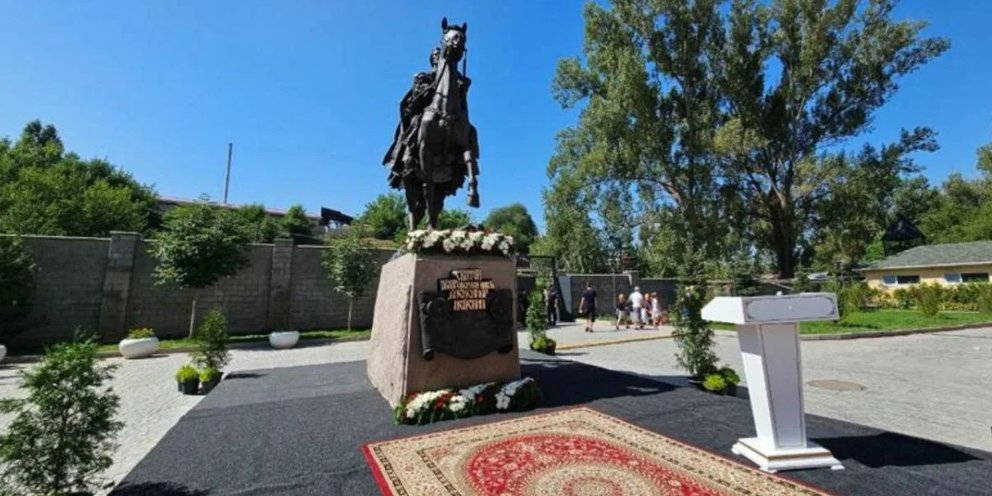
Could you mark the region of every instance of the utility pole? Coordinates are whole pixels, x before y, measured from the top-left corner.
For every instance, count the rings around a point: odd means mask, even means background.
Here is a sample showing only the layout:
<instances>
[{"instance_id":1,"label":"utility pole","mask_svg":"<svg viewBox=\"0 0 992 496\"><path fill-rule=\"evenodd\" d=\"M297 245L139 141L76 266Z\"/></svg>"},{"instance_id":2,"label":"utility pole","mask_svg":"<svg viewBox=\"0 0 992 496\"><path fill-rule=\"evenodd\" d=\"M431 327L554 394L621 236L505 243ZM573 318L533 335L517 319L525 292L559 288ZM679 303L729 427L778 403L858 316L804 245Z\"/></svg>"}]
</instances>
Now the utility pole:
<instances>
[{"instance_id":1,"label":"utility pole","mask_svg":"<svg viewBox=\"0 0 992 496\"><path fill-rule=\"evenodd\" d=\"M231 168L233 149L233 143L229 143L228 147L227 164L225 183L224 196L223 203L226 205L228 202L229 185L230 179Z\"/></svg>"}]
</instances>

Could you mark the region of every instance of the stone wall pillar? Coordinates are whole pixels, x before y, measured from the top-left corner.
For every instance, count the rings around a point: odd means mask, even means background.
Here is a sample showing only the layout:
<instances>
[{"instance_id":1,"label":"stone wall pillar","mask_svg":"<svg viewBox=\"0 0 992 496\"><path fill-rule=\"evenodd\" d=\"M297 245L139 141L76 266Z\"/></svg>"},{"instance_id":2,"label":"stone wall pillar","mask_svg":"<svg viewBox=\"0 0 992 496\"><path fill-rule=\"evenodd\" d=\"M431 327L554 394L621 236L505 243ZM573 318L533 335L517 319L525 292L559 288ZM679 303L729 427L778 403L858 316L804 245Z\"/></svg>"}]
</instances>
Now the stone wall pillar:
<instances>
[{"instance_id":1,"label":"stone wall pillar","mask_svg":"<svg viewBox=\"0 0 992 496\"><path fill-rule=\"evenodd\" d=\"M107 262L103 285L99 321L99 331L102 339L106 341L113 341L121 339L126 335L125 322L130 291L135 254L140 237L138 233L128 232L110 231L111 238L109 246Z\"/></svg>"},{"instance_id":2,"label":"stone wall pillar","mask_svg":"<svg viewBox=\"0 0 992 496\"><path fill-rule=\"evenodd\" d=\"M294 245L291 239L276 239L274 243L272 254L271 276L270 280L268 309L265 327L273 329L286 329L290 328L291 282Z\"/></svg>"}]
</instances>

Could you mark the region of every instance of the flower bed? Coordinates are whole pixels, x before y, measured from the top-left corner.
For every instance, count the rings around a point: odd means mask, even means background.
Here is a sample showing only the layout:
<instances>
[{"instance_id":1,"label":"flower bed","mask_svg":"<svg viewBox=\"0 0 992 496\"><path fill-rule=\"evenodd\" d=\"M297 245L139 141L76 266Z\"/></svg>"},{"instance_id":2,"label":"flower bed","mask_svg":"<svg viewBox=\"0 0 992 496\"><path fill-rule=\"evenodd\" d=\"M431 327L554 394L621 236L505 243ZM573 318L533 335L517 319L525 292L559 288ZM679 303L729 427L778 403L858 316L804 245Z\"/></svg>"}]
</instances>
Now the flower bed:
<instances>
[{"instance_id":1,"label":"flower bed","mask_svg":"<svg viewBox=\"0 0 992 496\"><path fill-rule=\"evenodd\" d=\"M415 253L456 254L465 255L488 255L509 256L513 251L514 244L512 236L502 234L486 230L468 229L417 230L409 232L404 246L405 250Z\"/></svg>"},{"instance_id":2,"label":"flower bed","mask_svg":"<svg viewBox=\"0 0 992 496\"><path fill-rule=\"evenodd\" d=\"M394 410L394 421L398 424L420 425L441 421L500 412L524 411L536 408L541 398L540 390L535 380L529 377L503 384L493 383L480 384L460 390L446 389L409 394Z\"/></svg>"}]
</instances>

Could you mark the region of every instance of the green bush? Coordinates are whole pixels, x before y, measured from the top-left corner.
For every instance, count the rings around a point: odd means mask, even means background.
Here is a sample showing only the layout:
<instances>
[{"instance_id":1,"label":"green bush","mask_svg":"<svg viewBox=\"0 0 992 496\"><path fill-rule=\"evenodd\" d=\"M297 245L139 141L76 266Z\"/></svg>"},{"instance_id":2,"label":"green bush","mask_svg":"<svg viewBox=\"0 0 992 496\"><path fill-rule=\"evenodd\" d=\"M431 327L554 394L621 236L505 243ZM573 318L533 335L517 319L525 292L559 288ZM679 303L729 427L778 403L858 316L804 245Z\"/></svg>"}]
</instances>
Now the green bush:
<instances>
[{"instance_id":1,"label":"green bush","mask_svg":"<svg viewBox=\"0 0 992 496\"><path fill-rule=\"evenodd\" d=\"M152 328L140 328L138 329L134 329L128 332L127 337L129 339L138 339L156 337Z\"/></svg>"},{"instance_id":2,"label":"green bush","mask_svg":"<svg viewBox=\"0 0 992 496\"><path fill-rule=\"evenodd\" d=\"M198 380L200 374L194 366L190 364L185 364L179 368L175 374L175 379L179 382L186 382L196 380Z\"/></svg>"},{"instance_id":3,"label":"green bush","mask_svg":"<svg viewBox=\"0 0 992 496\"><path fill-rule=\"evenodd\" d=\"M915 305L915 299L913 293L907 288L898 288L892 291L892 297L896 300L898 308L903 309L908 309Z\"/></svg>"},{"instance_id":4,"label":"green bush","mask_svg":"<svg viewBox=\"0 0 992 496\"><path fill-rule=\"evenodd\" d=\"M729 386L737 386L740 382L740 378L738 374L732 368L728 367L724 367L719 370L719 373L723 378Z\"/></svg>"},{"instance_id":5,"label":"green bush","mask_svg":"<svg viewBox=\"0 0 992 496\"><path fill-rule=\"evenodd\" d=\"M114 365L101 365L97 357L97 345L91 341L58 344L48 349L41 363L20 372L21 388L28 393L25 399L0 399L0 413L16 415L0 438L0 495L29 494L60 495L94 490L99 474L111 466L114 434L124 425L115 420L119 400L107 383L112 377Z\"/></svg>"},{"instance_id":6,"label":"green bush","mask_svg":"<svg viewBox=\"0 0 992 496\"><path fill-rule=\"evenodd\" d=\"M701 317L701 310L706 298L707 292L705 286L693 285L687 285L679 288L669 314L675 329L672 334L674 340L679 348L676 358L679 366L683 368L694 378L700 378L710 371L716 369L717 357L714 352L713 332L706 321Z\"/></svg>"},{"instance_id":7,"label":"green bush","mask_svg":"<svg viewBox=\"0 0 992 496\"><path fill-rule=\"evenodd\" d=\"M704 389L713 392L721 392L727 389L728 385L727 381L720 373L713 373L705 376L702 384Z\"/></svg>"},{"instance_id":8,"label":"green bush","mask_svg":"<svg viewBox=\"0 0 992 496\"><path fill-rule=\"evenodd\" d=\"M220 371L229 363L231 358L227 346L229 339L226 319L219 309L213 308L207 312L200 326L195 335L198 350L192 354L194 362L202 369L210 368Z\"/></svg>"},{"instance_id":9,"label":"green bush","mask_svg":"<svg viewBox=\"0 0 992 496\"><path fill-rule=\"evenodd\" d=\"M944 294L942 286L936 283L925 283L918 286L919 291L918 304L920 310L924 316L933 317L939 314L943 302Z\"/></svg>"},{"instance_id":10,"label":"green bush","mask_svg":"<svg viewBox=\"0 0 992 496\"><path fill-rule=\"evenodd\" d=\"M978 311L983 313L992 315L992 285L988 284L978 285L981 289L977 293L975 300Z\"/></svg>"},{"instance_id":11,"label":"green bush","mask_svg":"<svg viewBox=\"0 0 992 496\"><path fill-rule=\"evenodd\" d=\"M205 368L200 371L198 375L200 382L204 383L218 380L222 377L222 372L216 369L212 368Z\"/></svg>"},{"instance_id":12,"label":"green bush","mask_svg":"<svg viewBox=\"0 0 992 496\"><path fill-rule=\"evenodd\" d=\"M549 354L553 354L557 344L555 340L543 334L540 334L532 337L530 341L530 349L539 352Z\"/></svg>"},{"instance_id":13,"label":"green bush","mask_svg":"<svg viewBox=\"0 0 992 496\"><path fill-rule=\"evenodd\" d=\"M535 287L528 296L528 304L525 321L527 328L531 335L542 334L547 330L547 317L543 295L543 292L540 287Z\"/></svg>"}]
</instances>

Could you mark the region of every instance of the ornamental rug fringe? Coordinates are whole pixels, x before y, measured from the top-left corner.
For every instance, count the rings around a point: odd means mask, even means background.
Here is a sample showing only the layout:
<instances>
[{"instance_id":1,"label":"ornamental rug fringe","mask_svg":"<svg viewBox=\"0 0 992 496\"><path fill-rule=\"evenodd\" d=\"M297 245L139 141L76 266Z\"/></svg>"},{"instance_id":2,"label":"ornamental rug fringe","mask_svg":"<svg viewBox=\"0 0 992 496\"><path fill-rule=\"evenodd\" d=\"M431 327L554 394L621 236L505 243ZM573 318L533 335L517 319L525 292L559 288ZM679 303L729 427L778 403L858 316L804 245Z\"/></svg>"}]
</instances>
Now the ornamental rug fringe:
<instances>
[{"instance_id":1,"label":"ornamental rug fringe","mask_svg":"<svg viewBox=\"0 0 992 496\"><path fill-rule=\"evenodd\" d=\"M823 496L827 494L811 487L760 471L636 426L586 407L570 409L412 437L365 444L363 449L382 493L389 496L428 496L451 495L474 496L658 496L662 495L697 496Z\"/></svg>"}]
</instances>

